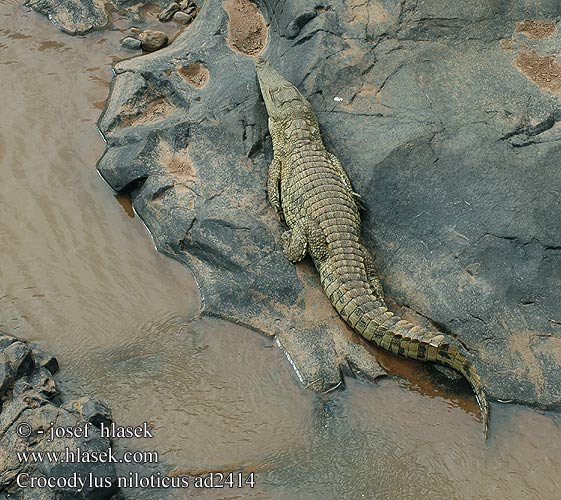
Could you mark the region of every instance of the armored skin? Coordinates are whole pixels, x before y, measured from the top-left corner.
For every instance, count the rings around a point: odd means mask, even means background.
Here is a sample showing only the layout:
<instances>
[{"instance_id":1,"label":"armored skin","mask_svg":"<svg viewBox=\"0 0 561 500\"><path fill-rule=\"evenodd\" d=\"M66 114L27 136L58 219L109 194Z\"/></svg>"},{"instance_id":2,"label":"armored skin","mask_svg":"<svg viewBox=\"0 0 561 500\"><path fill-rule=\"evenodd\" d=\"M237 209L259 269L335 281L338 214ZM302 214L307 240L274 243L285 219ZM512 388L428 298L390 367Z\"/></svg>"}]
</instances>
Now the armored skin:
<instances>
[{"instance_id":1,"label":"armored skin","mask_svg":"<svg viewBox=\"0 0 561 500\"><path fill-rule=\"evenodd\" d=\"M282 236L283 253L293 264L310 255L320 276L323 289L342 318L365 339L396 355L410 359L434 362L450 367L463 375L473 388L481 410L485 437L488 433L489 407L480 379L466 352L446 335L420 327L398 317L388 310L385 304L382 286L376 276L372 258L361 242L361 227L356 194L346 173L336 156L326 150L321 137L316 117L310 104L295 87L273 68L269 62L260 57L255 60L257 76L269 118L269 129L273 144L274 156L269 169L267 190L269 201L289 228Z\"/></svg>"}]
</instances>

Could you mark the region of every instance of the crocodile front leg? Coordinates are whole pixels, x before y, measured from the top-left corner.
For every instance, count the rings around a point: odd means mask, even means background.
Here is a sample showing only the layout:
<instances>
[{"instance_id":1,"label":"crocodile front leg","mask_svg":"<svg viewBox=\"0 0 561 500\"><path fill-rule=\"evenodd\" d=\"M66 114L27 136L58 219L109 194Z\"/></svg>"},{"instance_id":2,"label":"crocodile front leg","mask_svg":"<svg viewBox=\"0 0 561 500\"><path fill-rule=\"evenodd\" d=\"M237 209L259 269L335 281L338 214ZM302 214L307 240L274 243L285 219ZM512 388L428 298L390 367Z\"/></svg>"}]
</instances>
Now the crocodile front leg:
<instances>
[{"instance_id":1,"label":"crocodile front leg","mask_svg":"<svg viewBox=\"0 0 561 500\"><path fill-rule=\"evenodd\" d=\"M341 179L345 184L349 190L355 194L352 187L351 182L346 172L342 166L338 158L334 154L327 152L330 162L333 166L337 172L337 173Z\"/></svg>"},{"instance_id":2,"label":"crocodile front leg","mask_svg":"<svg viewBox=\"0 0 561 500\"><path fill-rule=\"evenodd\" d=\"M353 197L359 208L363 210L366 209L362 202L362 197L357 193L353 190L351 182L345 170L342 166L338 158L334 154L327 152L330 162L333 166L343 182L352 194Z\"/></svg>"},{"instance_id":3,"label":"crocodile front leg","mask_svg":"<svg viewBox=\"0 0 561 500\"><path fill-rule=\"evenodd\" d=\"M282 214L280 198L280 190L279 190L281 171L281 165L277 158L273 158L268 170L268 179L267 184L268 198L270 203L276 211L280 219L282 220Z\"/></svg>"}]
</instances>

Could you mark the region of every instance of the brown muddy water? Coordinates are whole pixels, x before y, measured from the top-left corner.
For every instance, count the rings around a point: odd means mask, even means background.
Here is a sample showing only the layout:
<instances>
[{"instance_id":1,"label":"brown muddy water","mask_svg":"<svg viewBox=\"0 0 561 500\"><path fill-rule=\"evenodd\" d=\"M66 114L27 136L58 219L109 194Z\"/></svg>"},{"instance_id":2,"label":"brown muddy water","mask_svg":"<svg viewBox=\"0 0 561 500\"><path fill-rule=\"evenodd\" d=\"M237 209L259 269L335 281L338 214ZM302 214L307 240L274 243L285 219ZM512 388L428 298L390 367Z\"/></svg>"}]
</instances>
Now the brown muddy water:
<instances>
[{"instance_id":1,"label":"brown muddy water","mask_svg":"<svg viewBox=\"0 0 561 500\"><path fill-rule=\"evenodd\" d=\"M300 387L284 357L269 340L222 321L197 318L199 298L193 278L180 265L155 252L149 235L124 198L116 198L94 170L104 146L95 126L109 89L111 61L132 55L119 48L118 30L73 38L59 32L43 18L13 2L0 1L0 64L1 68L0 159L1 171L0 194L0 330L38 343L58 357L61 367L59 381L67 395L93 394L111 405L116 423L133 426L145 420L154 425L154 439L118 442L117 447L158 451L161 473L230 469L255 471L256 488L176 491L125 491L128 498L396 499L561 499L561 423L557 415L510 405L493 404L491 438L484 443L475 405L469 392L453 392L434 382L422 365L380 359L405 378L388 377L374 385L351 380L346 391L322 398Z\"/></svg>"}]
</instances>

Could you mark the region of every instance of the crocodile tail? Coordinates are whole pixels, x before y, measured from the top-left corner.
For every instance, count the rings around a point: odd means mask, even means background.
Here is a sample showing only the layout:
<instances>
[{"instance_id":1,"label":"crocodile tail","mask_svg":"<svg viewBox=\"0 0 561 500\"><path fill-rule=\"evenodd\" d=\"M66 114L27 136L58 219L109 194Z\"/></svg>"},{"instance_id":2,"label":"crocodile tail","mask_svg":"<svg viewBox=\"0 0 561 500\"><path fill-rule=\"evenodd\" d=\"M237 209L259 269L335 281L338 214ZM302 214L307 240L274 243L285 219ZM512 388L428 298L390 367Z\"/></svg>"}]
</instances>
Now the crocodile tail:
<instances>
[{"instance_id":1,"label":"crocodile tail","mask_svg":"<svg viewBox=\"0 0 561 500\"><path fill-rule=\"evenodd\" d=\"M487 437L489 422L489 407L480 378L465 352L452 344L451 339L447 336L421 327L398 317L388 310L383 300L374 297L368 285L361 285L341 277L333 279L327 272L320 272L322 276L322 283L326 292L332 303L343 319L356 331L367 340L381 348L396 355L410 359L440 363L453 369L463 375L472 387L479 405L484 426L484 436Z\"/></svg>"},{"instance_id":2,"label":"crocodile tail","mask_svg":"<svg viewBox=\"0 0 561 500\"><path fill-rule=\"evenodd\" d=\"M395 316L389 311L383 315L390 318L376 328L376 321L372 321L366 328L363 336L368 339L370 331L374 330L371 340L382 348L402 357L418 360L438 363L451 368L463 375L470 384L474 392L480 409L483 426L483 435L487 439L489 424L489 405L479 376L463 350L451 344L448 336L421 327ZM379 301L373 301L379 312L383 311L386 306L379 306Z\"/></svg>"},{"instance_id":3,"label":"crocodile tail","mask_svg":"<svg viewBox=\"0 0 561 500\"><path fill-rule=\"evenodd\" d=\"M480 408L482 421L483 421L483 434L486 439L488 437L490 412L488 401L482 386L481 380L472 363L454 346L449 346L448 351L451 355L453 350L457 351L454 358L460 366L452 366L466 378L470 384L476 396ZM446 364L441 361L439 360L442 364Z\"/></svg>"}]
</instances>

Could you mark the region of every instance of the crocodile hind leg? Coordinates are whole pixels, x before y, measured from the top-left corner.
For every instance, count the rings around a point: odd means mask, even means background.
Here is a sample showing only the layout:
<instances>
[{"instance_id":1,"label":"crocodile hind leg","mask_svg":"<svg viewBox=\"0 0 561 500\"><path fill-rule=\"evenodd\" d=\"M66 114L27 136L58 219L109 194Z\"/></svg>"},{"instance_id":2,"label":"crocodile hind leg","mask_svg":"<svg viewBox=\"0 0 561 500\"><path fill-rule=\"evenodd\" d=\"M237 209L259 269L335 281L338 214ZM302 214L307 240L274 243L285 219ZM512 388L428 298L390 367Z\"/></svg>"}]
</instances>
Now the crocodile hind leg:
<instances>
[{"instance_id":1,"label":"crocodile hind leg","mask_svg":"<svg viewBox=\"0 0 561 500\"><path fill-rule=\"evenodd\" d=\"M301 223L297 223L293 228L283 233L281 238L282 246L282 250L287 259L293 263L301 261L306 255L308 244L304 230Z\"/></svg>"},{"instance_id":2,"label":"crocodile hind leg","mask_svg":"<svg viewBox=\"0 0 561 500\"><path fill-rule=\"evenodd\" d=\"M318 261L322 261L327 258L329 253L325 236L323 232L316 221L312 219L304 219L303 224L307 238L309 250L312 257Z\"/></svg>"},{"instance_id":3,"label":"crocodile hind leg","mask_svg":"<svg viewBox=\"0 0 561 500\"><path fill-rule=\"evenodd\" d=\"M378 280L376 269L371 255L364 245L361 245L362 255L363 253L364 264L367 276L368 281L371 289L376 298L380 299L384 299L384 293L382 285L379 279Z\"/></svg>"},{"instance_id":4,"label":"crocodile hind leg","mask_svg":"<svg viewBox=\"0 0 561 500\"><path fill-rule=\"evenodd\" d=\"M313 258L317 260L324 260L328 255L328 249L325 237L318 224L313 220L305 219L299 221L289 230L282 234L283 253L291 262L295 263L301 260L305 257L307 251L309 251Z\"/></svg>"}]
</instances>

